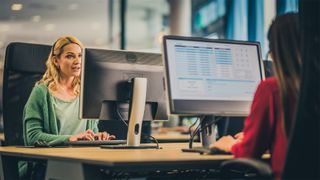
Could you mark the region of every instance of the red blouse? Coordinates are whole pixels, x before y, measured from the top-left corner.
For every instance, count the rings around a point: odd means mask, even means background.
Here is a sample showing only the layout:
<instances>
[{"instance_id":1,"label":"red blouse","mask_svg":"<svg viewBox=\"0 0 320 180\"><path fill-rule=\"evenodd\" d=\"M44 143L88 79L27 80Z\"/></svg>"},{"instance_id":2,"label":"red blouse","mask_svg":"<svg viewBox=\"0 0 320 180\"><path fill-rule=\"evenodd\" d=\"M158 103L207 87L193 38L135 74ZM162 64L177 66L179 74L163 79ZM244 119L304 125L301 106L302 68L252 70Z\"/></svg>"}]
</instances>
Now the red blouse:
<instances>
[{"instance_id":1,"label":"red blouse","mask_svg":"<svg viewBox=\"0 0 320 180\"><path fill-rule=\"evenodd\" d=\"M231 150L235 157L241 157L260 158L263 153L269 150L271 154L271 166L273 170L274 174L277 179L280 178L284 163L287 147L287 140L286 136L284 132L284 127L281 113L282 109L280 101L278 84L277 83L277 79L275 77L271 77L260 83L257 89L252 103L250 112L249 116L245 119L243 134L244 132L244 139L239 143L234 145ZM291 103L290 110L294 111L295 104Z\"/></svg>"}]
</instances>

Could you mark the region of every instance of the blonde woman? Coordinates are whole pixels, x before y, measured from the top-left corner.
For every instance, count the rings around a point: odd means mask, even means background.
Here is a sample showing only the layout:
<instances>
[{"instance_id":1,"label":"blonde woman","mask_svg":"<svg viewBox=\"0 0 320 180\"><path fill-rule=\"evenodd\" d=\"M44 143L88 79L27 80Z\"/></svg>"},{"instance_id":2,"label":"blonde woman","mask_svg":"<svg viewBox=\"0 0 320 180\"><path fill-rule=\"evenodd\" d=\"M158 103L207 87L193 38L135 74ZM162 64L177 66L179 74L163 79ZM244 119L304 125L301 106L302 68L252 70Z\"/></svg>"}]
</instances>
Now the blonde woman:
<instances>
[{"instance_id":1,"label":"blonde woman","mask_svg":"<svg viewBox=\"0 0 320 180\"><path fill-rule=\"evenodd\" d=\"M99 139L100 140L105 140L114 138L115 137L105 132L98 133L97 121L89 120L79 120L79 98L80 84L81 62L83 47L82 43L77 38L70 36L66 36L64 37L60 37L53 45L47 61L46 63L47 69L41 80L36 83L25 106L23 118L24 122L24 137L25 145L32 145L37 141L44 141L49 144L58 144L66 141L89 140Z\"/></svg>"}]
</instances>

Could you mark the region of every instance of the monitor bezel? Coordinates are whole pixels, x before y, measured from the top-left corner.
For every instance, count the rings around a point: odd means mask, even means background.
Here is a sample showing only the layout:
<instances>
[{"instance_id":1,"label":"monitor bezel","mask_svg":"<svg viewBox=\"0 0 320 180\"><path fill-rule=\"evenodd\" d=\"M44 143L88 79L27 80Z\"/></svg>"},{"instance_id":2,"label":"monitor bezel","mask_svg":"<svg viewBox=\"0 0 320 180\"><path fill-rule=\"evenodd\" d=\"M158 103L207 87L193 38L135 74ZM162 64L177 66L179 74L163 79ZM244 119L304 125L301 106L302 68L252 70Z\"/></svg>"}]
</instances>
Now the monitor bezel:
<instances>
[{"instance_id":1,"label":"monitor bezel","mask_svg":"<svg viewBox=\"0 0 320 180\"><path fill-rule=\"evenodd\" d=\"M127 53L148 54L153 55L157 55L162 56L159 60L160 63L163 55L159 52L152 52L142 51L136 50L138 51L126 50L109 49L97 48L83 48L82 51L81 70L80 91L79 116L80 119L91 120L100 120L99 118L86 116L84 111L83 110L85 106L84 105L84 89L85 79L86 73L85 75L86 69L86 56L87 56L86 52L92 50L105 51L112 52L117 53L115 52ZM145 66L146 71L150 70L147 68L154 68L155 70L160 72L160 68L162 72L163 70L163 76L165 76L164 73L164 68L162 63L161 67L157 65L148 65L138 64L140 67ZM164 121L168 120L167 115L165 119L164 118L164 114L159 113L161 114L160 119L156 119L149 120L149 119L143 121ZM164 87L164 95L167 96L165 89L164 78L162 78L161 83ZM168 112L168 108L166 110L162 112ZM167 98L165 97L164 98L163 100L167 100ZM150 110L150 106L148 106L148 110ZM163 107L167 108L167 106L160 106ZM150 103L148 100L146 103ZM157 116L158 115L155 116L159 118L159 115ZM168 116L168 113L164 113L167 114ZM127 121L127 119L124 120ZM147 104L146 107L147 109Z\"/></svg>"},{"instance_id":2,"label":"monitor bezel","mask_svg":"<svg viewBox=\"0 0 320 180\"><path fill-rule=\"evenodd\" d=\"M230 40L212 39L197 37L190 37L182 36L168 35L163 37L163 44L162 49L163 57L162 55L165 72L165 81L167 89L167 109L169 109L171 114L184 115L207 115L230 116L246 116L249 114L250 108L246 111L219 111L221 110L215 111L214 109L206 108L207 105L204 105L196 108L192 111L181 108L177 108L173 99L172 100L171 83L169 79L170 75L168 63L167 40L176 40L202 42L215 43L240 44L248 45L252 45L257 47L259 61L260 75L261 81L265 79L265 76L261 51L260 44L259 42L254 42L234 40ZM251 101L237 101L239 102L231 101L222 101L221 100L221 106L225 106L232 105L236 106L240 105L251 106ZM186 100L183 104L194 103L200 100ZM206 102L202 100L202 103ZM222 105L222 102L226 103ZM224 108L219 106L218 108ZM210 102L207 103L210 105Z\"/></svg>"}]
</instances>

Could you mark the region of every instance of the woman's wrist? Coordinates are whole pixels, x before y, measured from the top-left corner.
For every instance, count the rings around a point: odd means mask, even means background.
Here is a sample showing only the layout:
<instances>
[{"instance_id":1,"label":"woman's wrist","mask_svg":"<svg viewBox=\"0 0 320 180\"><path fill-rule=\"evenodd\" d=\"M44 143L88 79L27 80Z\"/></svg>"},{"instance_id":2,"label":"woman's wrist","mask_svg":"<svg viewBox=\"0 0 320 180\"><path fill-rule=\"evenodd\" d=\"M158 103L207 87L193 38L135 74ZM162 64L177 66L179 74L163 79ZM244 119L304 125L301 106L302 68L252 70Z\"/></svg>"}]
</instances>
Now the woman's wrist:
<instances>
[{"instance_id":1,"label":"woman's wrist","mask_svg":"<svg viewBox=\"0 0 320 180\"><path fill-rule=\"evenodd\" d=\"M74 135L70 135L68 139L68 141L77 141L77 136Z\"/></svg>"}]
</instances>

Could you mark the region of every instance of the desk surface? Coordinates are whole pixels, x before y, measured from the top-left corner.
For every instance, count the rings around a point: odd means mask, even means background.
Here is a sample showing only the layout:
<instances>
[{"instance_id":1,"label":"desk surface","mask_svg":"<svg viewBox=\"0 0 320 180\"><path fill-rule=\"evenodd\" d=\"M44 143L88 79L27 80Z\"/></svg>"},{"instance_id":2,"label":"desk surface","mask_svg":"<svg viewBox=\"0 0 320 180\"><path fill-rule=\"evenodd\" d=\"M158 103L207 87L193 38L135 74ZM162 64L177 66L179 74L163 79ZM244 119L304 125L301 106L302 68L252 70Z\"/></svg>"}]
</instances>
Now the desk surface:
<instances>
[{"instance_id":1,"label":"desk surface","mask_svg":"<svg viewBox=\"0 0 320 180\"><path fill-rule=\"evenodd\" d=\"M185 172L184 170L202 170L200 171L219 168L221 162L233 158L233 155L201 155L197 153L185 153L181 151L181 148L186 148L188 143L167 143L165 144L161 144L162 149L134 149L126 150L120 149L116 150L110 149L102 149L98 147L85 147L49 148L37 148L15 147L0 147L1 165L0 174L3 179L16 179L17 169L17 165L16 164L18 159L22 160L26 158L33 160L47 160L46 179L109 179L104 176L100 177L101 169L108 169L104 172L125 172L128 173L133 172L147 177L149 172L151 176L155 175L163 177L155 172L161 172L182 170L181 172ZM195 146L199 146L199 143L195 143ZM112 173L110 177L114 177Z\"/></svg>"},{"instance_id":2,"label":"desk surface","mask_svg":"<svg viewBox=\"0 0 320 180\"><path fill-rule=\"evenodd\" d=\"M190 138L190 135L188 134L182 134L179 132L167 132L165 133L158 133L152 134L153 137L160 141L170 141L175 142L173 141L180 142L188 142Z\"/></svg>"},{"instance_id":3,"label":"desk surface","mask_svg":"<svg viewBox=\"0 0 320 180\"><path fill-rule=\"evenodd\" d=\"M112 166L123 166L133 164L142 164L146 165L148 164L152 165L162 163L174 165L189 164L197 164L217 162L224 160L233 158L232 155L201 155L197 153L185 153L181 152L181 148L186 148L188 144L184 143L176 144L161 144L162 149L148 149L124 150L102 149L98 147L57 148L36 148L14 147L0 147L0 154L3 155L16 156L29 158L46 159L65 161L80 161L83 163Z\"/></svg>"}]
</instances>

